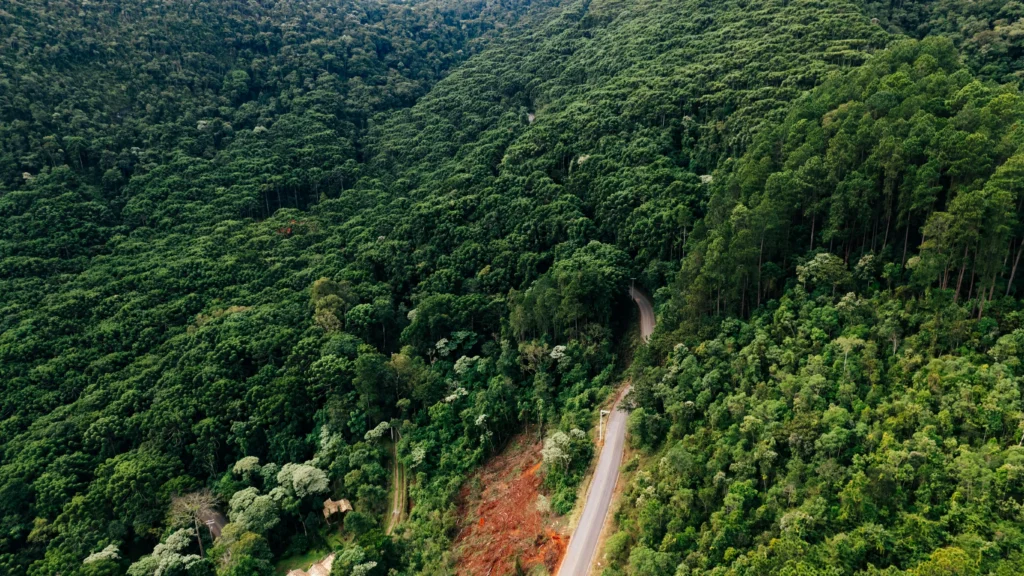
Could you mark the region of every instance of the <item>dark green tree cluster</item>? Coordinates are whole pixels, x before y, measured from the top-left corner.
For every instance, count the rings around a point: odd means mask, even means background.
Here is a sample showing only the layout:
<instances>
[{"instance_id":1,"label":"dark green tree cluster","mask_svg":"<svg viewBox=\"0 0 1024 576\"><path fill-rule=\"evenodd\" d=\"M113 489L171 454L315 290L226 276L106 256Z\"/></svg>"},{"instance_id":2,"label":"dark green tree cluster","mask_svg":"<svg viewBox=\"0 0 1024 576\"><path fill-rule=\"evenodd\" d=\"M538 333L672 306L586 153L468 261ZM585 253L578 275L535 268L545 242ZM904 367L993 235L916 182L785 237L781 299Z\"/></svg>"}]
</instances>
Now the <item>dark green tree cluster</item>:
<instances>
[{"instance_id":1,"label":"dark green tree cluster","mask_svg":"<svg viewBox=\"0 0 1024 576\"><path fill-rule=\"evenodd\" d=\"M1018 547L1015 437L1019 437L1019 259L1022 244L1021 99L1014 86L1012 1L923 10L950 40L897 41L889 31L913 26L872 19L882 8L845 1L723 0L515 2L154 2L16 0L0 7L0 396L0 572L32 575L267 574L281 558L336 549L336 575L449 574L460 486L469 472L523 429L545 440L545 482L553 511L566 512L593 451L586 434L617 378L630 316L629 281L656 291L660 331L639 357L631 438L658 456L638 471L613 542L614 569L639 574L898 570L971 574L1014 569ZM409 470L411 514L394 535L384 534L393 457ZM326 497L349 499L356 509L329 525L319 509ZM215 542L197 519L217 509L228 521ZM970 47L989 28L1005 32L1004 49L993 40ZM970 33L959 18L990 26Z\"/></svg>"},{"instance_id":2,"label":"dark green tree cluster","mask_svg":"<svg viewBox=\"0 0 1024 576\"><path fill-rule=\"evenodd\" d=\"M1017 574L1024 568L1020 483L1016 475L1024 430L1020 355L1024 334L1018 289L1024 179L1020 170L1024 103L1016 87L982 83L963 68L950 39L901 40L855 71L835 76L794 104L785 121L762 132L748 153L717 170L706 217L697 226L653 345L637 363L630 431L633 444L658 456L636 470L619 513L620 532L609 541L610 574L653 575L728 574Z\"/></svg>"},{"instance_id":3,"label":"dark green tree cluster","mask_svg":"<svg viewBox=\"0 0 1024 576\"><path fill-rule=\"evenodd\" d=\"M785 279L830 283L834 292L850 285L857 278L868 278L918 294L930 288L949 291L953 301L970 300L979 318L992 300L1017 293L1018 270L1024 233L1024 154L1024 100L1014 85L986 85L960 66L951 42L937 37L921 42L903 41L850 74L836 76L796 104L785 121L761 134L757 144L742 158L723 165L699 233L693 236L677 282L674 305L684 318L700 318L709 313L746 315L761 303L781 295Z\"/></svg>"},{"instance_id":4,"label":"dark green tree cluster","mask_svg":"<svg viewBox=\"0 0 1024 576\"><path fill-rule=\"evenodd\" d=\"M208 538L205 526L184 539L167 514L179 498L213 485L223 510L244 487L230 481L233 462L253 457L286 465L311 459L325 430L338 437L335 460L324 464L331 494L352 500L351 533L385 542L376 520L386 504L386 463L381 449L356 457L367 431L388 417L402 415L395 403L416 385L423 402L436 401L438 384L423 376L414 362L389 370L409 305L404 264L386 268L399 244L381 245L356 222L328 237L326 223L348 221L377 198L368 190L341 199L318 216L296 210L345 194L357 177L358 138L374 113L411 103L498 30L529 14L530 4L215 2L54 3L29 1L5 4L0 11L0 135L0 213L7 231L0 247L0 374L3 378L0 569L9 574L121 573L132 563L174 562L204 551L188 543ZM324 528L316 504L305 497L293 505L277 502L282 520L260 530L228 530L220 545L235 562L216 562L210 554L189 566L247 575L271 560L321 544ZM467 297L466 315L434 327L448 335L462 327L500 331L493 302ZM336 252L347 244L355 258Z\"/></svg>"},{"instance_id":5,"label":"dark green tree cluster","mask_svg":"<svg viewBox=\"0 0 1024 576\"><path fill-rule=\"evenodd\" d=\"M974 72L987 79L1005 83L1019 83L1024 75L1024 65L1021 60L1024 50L1024 4L1017 1L987 0L960 2L953 0L903 0L899 2L871 0L860 0L864 9L884 26L895 32L904 33L919 40L929 35L940 35L953 40Z\"/></svg>"},{"instance_id":6,"label":"dark green tree cluster","mask_svg":"<svg viewBox=\"0 0 1024 576\"><path fill-rule=\"evenodd\" d=\"M469 61L411 109L374 124L371 114L407 104L477 46L471 40L517 19L526 5L345 5L311 3L71 5L20 2L0 14L9 42L3 46L4 165L0 359L3 381L0 562L6 571L56 575L128 565L159 554L195 555L166 517L173 499L213 486L224 507L245 487L229 483L235 463L249 457L283 465L310 461L324 428L352 448L385 421L395 430L398 451L416 477L408 549L378 558L381 477L344 458L327 471L333 495L348 497L369 521L352 520L362 553L351 551L353 565L444 571L455 519L452 501L465 474L527 422L547 437L593 426L593 409L613 383L615 329L627 321L626 279L637 272L628 255L639 250L643 264L678 258L705 187L686 167L711 167L719 155L739 150L763 117L838 67L856 64L886 36L845 5L685 5L695 18L679 20L675 4L623 12L612 5L569 4L541 27L519 29ZM258 564L316 544L323 527L306 522L311 502L267 531L229 532ZM578 473L551 480L565 507ZM693 61L684 75L671 72L682 61ZM652 41L627 47L639 33ZM725 58L722 43L740 57Z\"/></svg>"},{"instance_id":7,"label":"dark green tree cluster","mask_svg":"<svg viewBox=\"0 0 1024 576\"><path fill-rule=\"evenodd\" d=\"M527 13L530 3L430 2L407 4L374 1L160 2L155 0L74 2L14 0L0 9L0 148L0 213L8 224L0 253L17 259L4 271L17 275L56 274L85 267L84 258L103 251L110 237L138 227L186 229L226 219L266 217L281 207L306 207L351 185L360 155L357 141L375 113L410 105L455 65L479 49L483 41Z\"/></svg>"},{"instance_id":8,"label":"dark green tree cluster","mask_svg":"<svg viewBox=\"0 0 1024 576\"><path fill-rule=\"evenodd\" d=\"M635 384L637 406L628 419L633 443L659 453L636 473L625 493L620 530L607 549L614 565L607 574L655 575L692 574L1019 574L1024 555L1020 508L1024 495L1018 475L1022 456L1021 348L1024 338L1019 309L985 323L971 322L965 309L939 290L924 298L908 298L895 291L860 289L835 298L827 282L810 292L799 285L746 321L726 320L717 335L692 348L678 343L663 365L645 368Z\"/></svg>"}]
</instances>

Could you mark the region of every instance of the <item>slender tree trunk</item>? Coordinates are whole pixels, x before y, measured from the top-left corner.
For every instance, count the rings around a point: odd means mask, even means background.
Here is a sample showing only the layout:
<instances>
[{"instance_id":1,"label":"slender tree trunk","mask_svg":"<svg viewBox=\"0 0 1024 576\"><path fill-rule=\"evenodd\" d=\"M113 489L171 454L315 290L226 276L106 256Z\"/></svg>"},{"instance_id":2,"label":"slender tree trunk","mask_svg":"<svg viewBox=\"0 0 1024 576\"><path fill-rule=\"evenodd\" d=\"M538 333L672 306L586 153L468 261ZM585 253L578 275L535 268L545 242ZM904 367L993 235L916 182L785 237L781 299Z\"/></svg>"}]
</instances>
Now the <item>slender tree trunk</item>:
<instances>
[{"instance_id":1,"label":"slender tree trunk","mask_svg":"<svg viewBox=\"0 0 1024 576\"><path fill-rule=\"evenodd\" d=\"M757 290L757 305L759 308L761 301L761 289L762 267L763 257L764 235L764 231L762 231L760 246L758 265Z\"/></svg>"},{"instance_id":2,"label":"slender tree trunk","mask_svg":"<svg viewBox=\"0 0 1024 576\"><path fill-rule=\"evenodd\" d=\"M964 274L967 270L967 260L968 248L966 245L964 248L964 258L961 264L961 271L956 278L956 290L953 294L953 301L955 302L958 297L959 299L959 290L964 282Z\"/></svg>"},{"instance_id":3,"label":"slender tree trunk","mask_svg":"<svg viewBox=\"0 0 1024 576\"><path fill-rule=\"evenodd\" d=\"M1013 265L1011 269L1011 274L1007 286L1006 295L1009 296L1012 288L1015 275L1021 256L1022 250L1024 250L1024 239L1022 239L1017 252Z\"/></svg>"},{"instance_id":4,"label":"slender tree trunk","mask_svg":"<svg viewBox=\"0 0 1024 576\"><path fill-rule=\"evenodd\" d=\"M205 557L205 554L202 542L201 532L199 523L198 516L193 516L194 523L196 528L196 532L197 542L199 546L201 558Z\"/></svg>"},{"instance_id":5,"label":"slender tree trunk","mask_svg":"<svg viewBox=\"0 0 1024 576\"><path fill-rule=\"evenodd\" d=\"M886 217L886 225L883 240L883 244L880 251L884 251L887 246L887 242L891 221L891 217Z\"/></svg>"},{"instance_id":6,"label":"slender tree trunk","mask_svg":"<svg viewBox=\"0 0 1024 576\"><path fill-rule=\"evenodd\" d=\"M745 303L745 297L748 281L745 276L741 294L741 302L740 317L742 318L744 317Z\"/></svg>"},{"instance_id":7,"label":"slender tree trunk","mask_svg":"<svg viewBox=\"0 0 1024 576\"><path fill-rule=\"evenodd\" d=\"M986 301L991 301L992 295L994 288L996 277L996 272L993 272L988 296L987 300L983 289L980 290L980 294L981 298L979 303L978 314L979 321L982 318Z\"/></svg>"},{"instance_id":8,"label":"slender tree trunk","mask_svg":"<svg viewBox=\"0 0 1024 576\"><path fill-rule=\"evenodd\" d=\"M901 262L901 270L905 268L907 248L909 240L909 226L910 228L909 217L908 222L905 228L905 234L903 250L903 254Z\"/></svg>"},{"instance_id":9,"label":"slender tree trunk","mask_svg":"<svg viewBox=\"0 0 1024 576\"><path fill-rule=\"evenodd\" d=\"M816 214L812 214L812 224L810 238L810 246L809 250L813 250L814 240L815 236Z\"/></svg>"},{"instance_id":10,"label":"slender tree trunk","mask_svg":"<svg viewBox=\"0 0 1024 576\"><path fill-rule=\"evenodd\" d=\"M977 264L978 250L976 245L974 260L972 264L972 275L970 281L969 292L967 300L970 300L973 296L973 291L975 283Z\"/></svg>"}]
</instances>

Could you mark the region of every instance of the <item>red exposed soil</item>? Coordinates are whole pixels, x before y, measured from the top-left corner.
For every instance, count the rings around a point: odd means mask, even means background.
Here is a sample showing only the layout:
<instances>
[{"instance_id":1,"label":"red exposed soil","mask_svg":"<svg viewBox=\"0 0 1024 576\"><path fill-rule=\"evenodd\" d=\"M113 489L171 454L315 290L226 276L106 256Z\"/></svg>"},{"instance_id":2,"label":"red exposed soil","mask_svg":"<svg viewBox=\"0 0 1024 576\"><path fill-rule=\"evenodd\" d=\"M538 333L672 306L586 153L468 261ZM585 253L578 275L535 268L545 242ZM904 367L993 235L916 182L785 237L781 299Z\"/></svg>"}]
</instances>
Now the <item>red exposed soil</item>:
<instances>
[{"instance_id":1,"label":"red exposed soil","mask_svg":"<svg viewBox=\"0 0 1024 576\"><path fill-rule=\"evenodd\" d=\"M525 572L539 564L544 564L552 575L565 552L568 539L549 528L550 514L538 511L537 504L542 478L539 472L541 461L541 443L526 435L519 435L501 454L490 461L464 485L460 493L460 506L461 528L455 542L456 559L456 572L458 576L504 576L513 573L516 558Z\"/></svg>"}]
</instances>

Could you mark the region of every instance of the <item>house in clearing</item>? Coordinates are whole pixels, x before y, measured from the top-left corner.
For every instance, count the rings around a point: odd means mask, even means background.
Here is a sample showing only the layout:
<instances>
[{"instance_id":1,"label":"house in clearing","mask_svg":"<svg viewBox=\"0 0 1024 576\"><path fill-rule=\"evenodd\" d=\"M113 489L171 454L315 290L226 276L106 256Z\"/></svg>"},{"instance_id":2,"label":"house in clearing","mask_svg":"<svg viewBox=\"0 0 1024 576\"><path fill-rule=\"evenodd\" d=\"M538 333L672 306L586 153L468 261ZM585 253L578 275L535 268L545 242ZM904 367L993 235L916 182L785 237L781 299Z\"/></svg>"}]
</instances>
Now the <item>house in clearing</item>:
<instances>
[{"instance_id":1,"label":"house in clearing","mask_svg":"<svg viewBox=\"0 0 1024 576\"><path fill-rule=\"evenodd\" d=\"M353 510L353 507L347 499L341 499L336 501L329 498L324 503L323 513L325 520L329 521L332 515L337 514L341 514Z\"/></svg>"}]
</instances>

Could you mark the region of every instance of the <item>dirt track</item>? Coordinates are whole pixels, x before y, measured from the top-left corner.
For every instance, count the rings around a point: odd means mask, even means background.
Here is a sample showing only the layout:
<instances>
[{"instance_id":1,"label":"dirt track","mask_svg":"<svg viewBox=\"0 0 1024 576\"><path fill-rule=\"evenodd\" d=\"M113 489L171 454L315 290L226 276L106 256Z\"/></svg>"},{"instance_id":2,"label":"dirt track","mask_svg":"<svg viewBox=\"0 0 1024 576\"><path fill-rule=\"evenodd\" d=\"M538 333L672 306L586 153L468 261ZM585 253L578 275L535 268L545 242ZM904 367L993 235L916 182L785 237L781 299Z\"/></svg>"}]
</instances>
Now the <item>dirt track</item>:
<instances>
[{"instance_id":1,"label":"dirt track","mask_svg":"<svg viewBox=\"0 0 1024 576\"><path fill-rule=\"evenodd\" d=\"M406 514L407 494L407 483L405 466L400 461L394 444L392 444L392 459L393 465L392 472L393 476L392 483L392 500L390 506L391 510L388 516L386 530L386 534L390 535L398 524L405 519Z\"/></svg>"}]
</instances>

